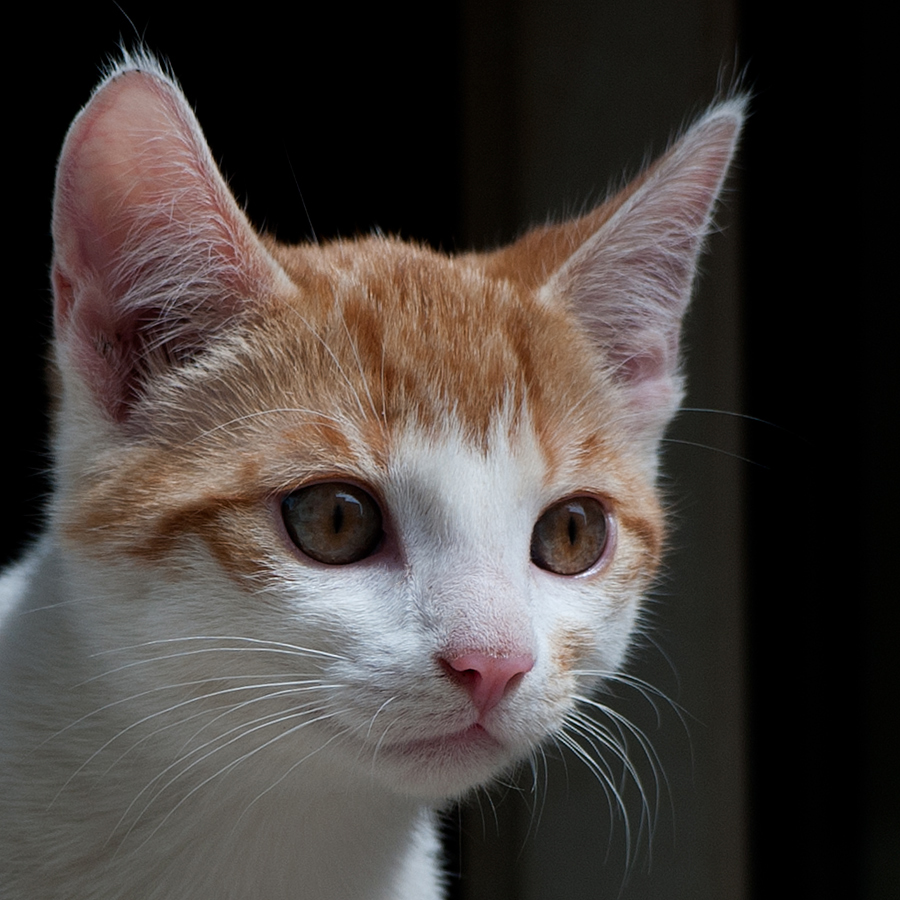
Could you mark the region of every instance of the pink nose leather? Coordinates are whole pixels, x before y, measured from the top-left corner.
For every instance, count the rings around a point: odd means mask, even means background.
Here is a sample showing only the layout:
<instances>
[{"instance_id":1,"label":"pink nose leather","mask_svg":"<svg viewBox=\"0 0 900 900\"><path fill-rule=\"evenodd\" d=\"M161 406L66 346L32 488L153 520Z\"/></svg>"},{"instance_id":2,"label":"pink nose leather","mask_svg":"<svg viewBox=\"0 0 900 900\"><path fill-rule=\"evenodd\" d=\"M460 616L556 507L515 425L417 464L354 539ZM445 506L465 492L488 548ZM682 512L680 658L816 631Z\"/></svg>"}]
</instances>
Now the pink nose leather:
<instances>
[{"instance_id":1,"label":"pink nose leather","mask_svg":"<svg viewBox=\"0 0 900 900\"><path fill-rule=\"evenodd\" d=\"M503 657L495 657L480 653L470 653L451 658L442 658L440 662L447 674L467 691L479 713L483 715L495 707L510 689L520 681L522 677L533 668L534 660L530 655Z\"/></svg>"}]
</instances>

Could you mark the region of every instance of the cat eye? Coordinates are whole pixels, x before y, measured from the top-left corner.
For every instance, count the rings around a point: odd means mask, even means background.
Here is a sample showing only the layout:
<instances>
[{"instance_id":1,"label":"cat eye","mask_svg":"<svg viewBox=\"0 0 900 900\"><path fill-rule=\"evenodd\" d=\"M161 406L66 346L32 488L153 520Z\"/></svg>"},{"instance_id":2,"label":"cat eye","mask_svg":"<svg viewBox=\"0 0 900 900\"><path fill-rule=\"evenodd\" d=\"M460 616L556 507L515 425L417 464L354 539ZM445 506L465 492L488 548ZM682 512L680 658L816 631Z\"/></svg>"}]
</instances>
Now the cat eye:
<instances>
[{"instance_id":1,"label":"cat eye","mask_svg":"<svg viewBox=\"0 0 900 900\"><path fill-rule=\"evenodd\" d=\"M366 558L376 550L383 536L382 515L379 506L370 494L353 484L339 482L316 483L293 492L282 500L282 516L289 535L298 548L314 560L331 565L346 565Z\"/></svg>"},{"instance_id":2,"label":"cat eye","mask_svg":"<svg viewBox=\"0 0 900 900\"><path fill-rule=\"evenodd\" d=\"M600 501L593 497L581 496L559 501L544 511L534 526L531 542L531 560L540 568L562 575L574 575L587 571L600 559L608 542L609 528L606 511Z\"/></svg>"}]
</instances>

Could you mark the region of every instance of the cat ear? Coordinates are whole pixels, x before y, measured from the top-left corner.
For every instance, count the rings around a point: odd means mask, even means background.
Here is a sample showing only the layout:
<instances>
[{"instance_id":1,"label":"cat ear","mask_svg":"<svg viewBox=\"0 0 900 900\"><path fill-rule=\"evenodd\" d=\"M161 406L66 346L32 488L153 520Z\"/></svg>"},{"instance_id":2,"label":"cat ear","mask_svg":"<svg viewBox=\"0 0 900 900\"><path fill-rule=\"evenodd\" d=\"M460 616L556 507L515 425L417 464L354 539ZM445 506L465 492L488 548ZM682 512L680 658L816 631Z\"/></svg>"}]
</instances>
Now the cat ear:
<instances>
[{"instance_id":1,"label":"cat ear","mask_svg":"<svg viewBox=\"0 0 900 900\"><path fill-rule=\"evenodd\" d=\"M681 402L683 387L679 371L679 338L682 319L690 298L698 257L710 225L712 212L734 152L744 114L744 102L738 98L715 106L640 177L600 208L576 224L576 234L587 226L596 228L543 285L540 293L550 301L560 295L570 304L602 352L603 361L626 394L631 420L638 432L656 441Z\"/></svg>"},{"instance_id":2,"label":"cat ear","mask_svg":"<svg viewBox=\"0 0 900 900\"><path fill-rule=\"evenodd\" d=\"M281 271L262 246L220 175L194 115L176 84L150 58L128 58L103 82L69 129L58 166L52 226L54 243L52 274L55 327L61 362L77 369L106 413L117 421L125 420L149 379L191 359L253 298L270 292Z\"/></svg>"},{"instance_id":3,"label":"cat ear","mask_svg":"<svg viewBox=\"0 0 900 900\"><path fill-rule=\"evenodd\" d=\"M518 282L550 304L565 303L576 313L596 346L601 365L622 389L629 407L628 423L634 435L654 446L680 403L683 388L678 366L678 350L681 321L689 301L698 257L711 222L711 215L735 149L744 116L745 99L739 97L713 107L649 169L591 213L570 222L533 229L509 247L479 257L487 274Z\"/></svg>"}]
</instances>

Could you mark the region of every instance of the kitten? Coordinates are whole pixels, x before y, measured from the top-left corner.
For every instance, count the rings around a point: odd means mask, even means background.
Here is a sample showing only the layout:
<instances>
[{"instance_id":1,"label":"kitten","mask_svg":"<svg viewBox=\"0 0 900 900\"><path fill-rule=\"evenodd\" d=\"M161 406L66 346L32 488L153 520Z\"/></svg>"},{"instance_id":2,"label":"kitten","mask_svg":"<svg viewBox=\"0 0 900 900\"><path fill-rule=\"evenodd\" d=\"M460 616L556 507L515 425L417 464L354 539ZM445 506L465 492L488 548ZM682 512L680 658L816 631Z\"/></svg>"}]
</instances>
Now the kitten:
<instances>
[{"instance_id":1,"label":"kitten","mask_svg":"<svg viewBox=\"0 0 900 900\"><path fill-rule=\"evenodd\" d=\"M443 893L433 810L512 767L546 741L573 742L584 725L577 703L621 666L663 546L663 517L655 486L659 441L680 400L678 336L700 248L741 127L741 101L715 106L646 172L595 211L566 224L539 228L500 251L451 257L383 236L290 248L255 233L225 186L190 108L174 81L149 58L135 56L112 70L70 128L59 163L54 207L55 483L46 535L0 585L0 878L2 898L266 898L433 900Z\"/></svg>"}]
</instances>

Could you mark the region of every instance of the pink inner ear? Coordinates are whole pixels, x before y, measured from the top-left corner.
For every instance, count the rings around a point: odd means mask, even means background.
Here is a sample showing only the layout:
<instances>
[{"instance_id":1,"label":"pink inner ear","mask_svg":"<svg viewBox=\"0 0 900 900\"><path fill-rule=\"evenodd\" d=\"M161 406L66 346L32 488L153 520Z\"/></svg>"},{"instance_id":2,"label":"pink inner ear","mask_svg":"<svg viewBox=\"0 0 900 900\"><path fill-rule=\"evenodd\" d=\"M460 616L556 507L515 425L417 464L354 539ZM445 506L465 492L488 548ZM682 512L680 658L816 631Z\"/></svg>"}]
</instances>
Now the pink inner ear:
<instances>
[{"instance_id":1,"label":"pink inner ear","mask_svg":"<svg viewBox=\"0 0 900 900\"><path fill-rule=\"evenodd\" d=\"M127 73L104 86L72 125L58 167L54 219L56 261L72 283L79 284L93 276L99 276L112 288L131 232L138 219L162 210L167 194L175 195L178 190L177 162L182 156L190 159L190 148L179 139L177 110L154 77L140 73Z\"/></svg>"},{"instance_id":2,"label":"pink inner ear","mask_svg":"<svg viewBox=\"0 0 900 900\"><path fill-rule=\"evenodd\" d=\"M103 84L69 131L59 164L53 222L55 248L53 270L56 332L66 356L88 382L101 405L116 421L125 418L134 399L142 392L147 374L190 357L252 297L266 291L276 268L225 186L206 145L196 119L175 85L159 73L133 70L118 74Z\"/></svg>"}]
</instances>

